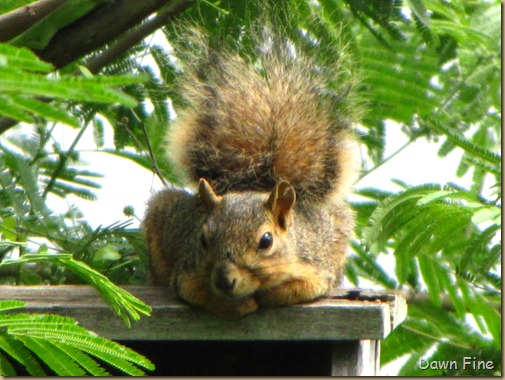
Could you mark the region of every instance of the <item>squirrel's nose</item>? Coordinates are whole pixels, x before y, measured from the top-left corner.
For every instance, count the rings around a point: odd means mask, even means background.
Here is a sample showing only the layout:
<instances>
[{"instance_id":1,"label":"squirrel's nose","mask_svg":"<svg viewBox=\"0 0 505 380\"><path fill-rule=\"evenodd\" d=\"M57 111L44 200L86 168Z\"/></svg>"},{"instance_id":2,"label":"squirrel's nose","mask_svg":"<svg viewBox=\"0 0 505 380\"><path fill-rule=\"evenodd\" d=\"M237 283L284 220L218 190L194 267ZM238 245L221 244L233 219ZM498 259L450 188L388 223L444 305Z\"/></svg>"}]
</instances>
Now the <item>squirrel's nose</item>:
<instances>
[{"instance_id":1,"label":"squirrel's nose","mask_svg":"<svg viewBox=\"0 0 505 380\"><path fill-rule=\"evenodd\" d=\"M231 293L235 289L237 281L236 277L231 274L226 268L221 268L216 271L215 279L214 280L214 284L216 288L226 293Z\"/></svg>"}]
</instances>

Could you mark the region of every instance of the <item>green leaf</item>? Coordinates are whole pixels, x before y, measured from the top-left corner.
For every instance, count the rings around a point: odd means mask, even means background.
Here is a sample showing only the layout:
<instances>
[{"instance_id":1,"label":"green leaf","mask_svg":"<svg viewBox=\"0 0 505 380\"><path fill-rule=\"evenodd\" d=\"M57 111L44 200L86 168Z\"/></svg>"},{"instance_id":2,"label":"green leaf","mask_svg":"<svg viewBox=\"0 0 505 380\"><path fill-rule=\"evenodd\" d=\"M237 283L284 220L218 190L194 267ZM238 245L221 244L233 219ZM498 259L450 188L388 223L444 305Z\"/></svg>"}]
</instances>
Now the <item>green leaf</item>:
<instances>
[{"instance_id":1,"label":"green leaf","mask_svg":"<svg viewBox=\"0 0 505 380\"><path fill-rule=\"evenodd\" d=\"M8 67L12 69L24 70L29 68L33 72L38 72L47 73L53 70L54 67L50 64L41 60L30 50L26 48L18 47L0 43L0 67Z\"/></svg>"},{"instance_id":2,"label":"green leaf","mask_svg":"<svg viewBox=\"0 0 505 380\"><path fill-rule=\"evenodd\" d=\"M399 284L403 285L403 284L407 283L408 278L410 273L409 274L410 265L409 261L413 260L412 259L412 258L404 254L398 254L400 255L395 255L396 259L395 273L398 279Z\"/></svg>"},{"instance_id":3,"label":"green leaf","mask_svg":"<svg viewBox=\"0 0 505 380\"><path fill-rule=\"evenodd\" d=\"M422 1L418 0L406 0L406 2L413 13L422 21L424 25L429 26L430 26L430 19L427 15L427 10Z\"/></svg>"},{"instance_id":4,"label":"green leaf","mask_svg":"<svg viewBox=\"0 0 505 380\"><path fill-rule=\"evenodd\" d=\"M4 312L4 311L16 309L21 308L25 306L25 304L23 301L9 300L0 300L0 312Z\"/></svg>"},{"instance_id":5,"label":"green leaf","mask_svg":"<svg viewBox=\"0 0 505 380\"><path fill-rule=\"evenodd\" d=\"M488 36L474 28L459 24L452 21L442 20L438 20L432 19L432 30L437 33L444 34L449 34L459 42L466 45L471 44L485 46L491 42Z\"/></svg>"},{"instance_id":6,"label":"green leaf","mask_svg":"<svg viewBox=\"0 0 505 380\"><path fill-rule=\"evenodd\" d=\"M108 244L103 247L97 250L93 258L93 261L97 261L106 260L113 261L117 260L121 258L120 254L115 246L111 244Z\"/></svg>"},{"instance_id":7,"label":"green leaf","mask_svg":"<svg viewBox=\"0 0 505 380\"><path fill-rule=\"evenodd\" d=\"M19 341L11 337L3 332L0 332L0 351L11 357L25 367L29 374L33 376L46 376L45 372L40 365L36 360L28 349Z\"/></svg>"},{"instance_id":8,"label":"green leaf","mask_svg":"<svg viewBox=\"0 0 505 380\"><path fill-rule=\"evenodd\" d=\"M31 350L36 355L59 376L84 376L86 373L70 358L62 351L53 345L51 342L44 339L40 339L35 337L21 336L16 336L16 338L24 344L24 346Z\"/></svg>"},{"instance_id":9,"label":"green leaf","mask_svg":"<svg viewBox=\"0 0 505 380\"><path fill-rule=\"evenodd\" d=\"M483 161L496 166L501 165L501 157L497 154L483 147L477 145L466 139L459 131L451 129L433 120L430 120L430 127L443 133L451 142L460 147L464 149L466 154L468 154Z\"/></svg>"},{"instance_id":10,"label":"green leaf","mask_svg":"<svg viewBox=\"0 0 505 380\"><path fill-rule=\"evenodd\" d=\"M11 96L10 98L17 107L26 111L31 114L35 114L46 118L50 120L64 123L74 127L79 127L80 125L79 121L75 118L68 115L68 113L52 106L46 103L33 99L28 98L24 98L20 96Z\"/></svg>"},{"instance_id":11,"label":"green leaf","mask_svg":"<svg viewBox=\"0 0 505 380\"><path fill-rule=\"evenodd\" d=\"M424 196L440 190L440 186L427 184L418 187L412 188L402 193L390 196L376 208L370 217L369 224L364 230L363 234L365 241L370 247L374 251L378 250L393 233L401 228L404 224L418 215L421 210L415 207L411 207L411 203Z\"/></svg>"},{"instance_id":12,"label":"green leaf","mask_svg":"<svg viewBox=\"0 0 505 380\"><path fill-rule=\"evenodd\" d=\"M430 84L430 80L438 73L439 69L436 63L436 59L432 52L426 49L419 49L414 46L396 42L392 43L392 51L374 41L362 40L360 59L363 67L363 76L362 85L368 90L362 95L374 105L371 116L375 119L392 119L400 122L411 123L413 114L430 115L438 104L437 97L438 90Z\"/></svg>"},{"instance_id":13,"label":"green leaf","mask_svg":"<svg viewBox=\"0 0 505 380\"><path fill-rule=\"evenodd\" d=\"M106 303L110 305L115 312L120 316L129 328L132 320L136 321L140 319L140 314L149 315L152 309L143 302L126 291L116 286L106 277L99 273L80 261L74 260L70 254L26 254L16 260L5 260L0 263L0 267L14 264L17 265L30 262L40 262L53 263L62 265L70 270L87 282L96 287L96 288Z\"/></svg>"},{"instance_id":14,"label":"green leaf","mask_svg":"<svg viewBox=\"0 0 505 380\"><path fill-rule=\"evenodd\" d=\"M476 302L475 298L474 291L467 282L459 277L458 276L457 281L458 287L462 294L463 301L467 307L468 311L473 317L476 322L478 327L483 334L487 333L487 328L486 330L485 324L480 316L480 310L478 306L478 302Z\"/></svg>"},{"instance_id":15,"label":"green leaf","mask_svg":"<svg viewBox=\"0 0 505 380\"><path fill-rule=\"evenodd\" d=\"M30 123L33 122L33 118L25 113L24 110L15 104L11 97L5 96L0 93L0 116L3 116Z\"/></svg>"},{"instance_id":16,"label":"green leaf","mask_svg":"<svg viewBox=\"0 0 505 380\"><path fill-rule=\"evenodd\" d=\"M408 319L394 330L391 333L385 340L381 342L381 353L380 358L382 366L410 353L414 353L419 361L419 353L429 349L431 347L437 342L436 339L430 339L423 335L421 335L410 329L406 329L411 326Z\"/></svg>"},{"instance_id":17,"label":"green leaf","mask_svg":"<svg viewBox=\"0 0 505 380\"><path fill-rule=\"evenodd\" d=\"M136 105L137 101L132 97L111 88L105 87L110 83L137 83L143 81L143 78L131 76L109 81L105 80L91 80L81 77L72 77L48 78L27 73L13 71L0 68L0 92L10 93L15 95L20 94L65 99L70 99L90 102L113 103L117 102L131 107Z\"/></svg>"},{"instance_id":18,"label":"green leaf","mask_svg":"<svg viewBox=\"0 0 505 380\"><path fill-rule=\"evenodd\" d=\"M81 367L88 373L93 376L109 376L110 374L104 369L94 360L90 356L84 352L70 345L61 343L53 340L52 344L58 348Z\"/></svg>"},{"instance_id":19,"label":"green leaf","mask_svg":"<svg viewBox=\"0 0 505 380\"><path fill-rule=\"evenodd\" d=\"M70 101L74 100L86 102L107 103L119 103L132 107L137 105L137 100L130 96L114 88L125 85L144 82L147 78L142 76L129 75L82 77L60 73L53 76L47 75L54 68L49 64L43 62L32 52L24 48L16 47L0 43L0 114L20 121L33 122L32 115L37 115L55 121L63 122L73 126L79 126L78 120L46 102L54 98ZM45 98L43 102L33 97ZM97 0L78 0L92 2Z\"/></svg>"},{"instance_id":20,"label":"green leaf","mask_svg":"<svg viewBox=\"0 0 505 380\"><path fill-rule=\"evenodd\" d=\"M441 300L440 296L442 292L442 287L438 277L440 270L435 259L426 255L418 255L417 257L421 273L426 284L427 290L431 300L437 306L441 306Z\"/></svg>"},{"instance_id":21,"label":"green leaf","mask_svg":"<svg viewBox=\"0 0 505 380\"><path fill-rule=\"evenodd\" d=\"M492 337L495 348L501 349L501 340L502 328L501 317L500 313L489 304L481 294L475 293L475 302L477 303L481 317L485 320L488 330Z\"/></svg>"},{"instance_id":22,"label":"green leaf","mask_svg":"<svg viewBox=\"0 0 505 380\"><path fill-rule=\"evenodd\" d=\"M0 352L0 376L16 376L16 372L14 368L4 355Z\"/></svg>"},{"instance_id":23,"label":"green leaf","mask_svg":"<svg viewBox=\"0 0 505 380\"><path fill-rule=\"evenodd\" d=\"M451 277L449 271L445 270L439 272L440 276L439 278L441 286L448 294L450 299L456 310L458 317L463 320L465 318L466 308L460 293L459 293L455 283Z\"/></svg>"},{"instance_id":24,"label":"green leaf","mask_svg":"<svg viewBox=\"0 0 505 380\"><path fill-rule=\"evenodd\" d=\"M478 224L492 219L495 223L499 224L501 221L501 209L497 207L493 206L482 208L481 208L475 212L471 219L473 223Z\"/></svg>"},{"instance_id":25,"label":"green leaf","mask_svg":"<svg viewBox=\"0 0 505 380\"><path fill-rule=\"evenodd\" d=\"M145 374L137 366L153 370L153 364L143 356L121 345L103 338L77 325L76 321L71 318L48 314L0 314L0 331L6 331L0 334L0 350L11 356L22 364L32 374L44 374L38 370L38 364L34 361L32 353L39 358L58 375L78 375L83 376L88 373L96 375L106 375L107 373L90 355L107 363L131 375L141 375Z\"/></svg>"},{"instance_id":26,"label":"green leaf","mask_svg":"<svg viewBox=\"0 0 505 380\"><path fill-rule=\"evenodd\" d=\"M15 217L11 215L5 218L4 219L0 224L0 232L2 237L6 240L16 241L17 240L17 236L16 231L17 222Z\"/></svg>"}]
</instances>

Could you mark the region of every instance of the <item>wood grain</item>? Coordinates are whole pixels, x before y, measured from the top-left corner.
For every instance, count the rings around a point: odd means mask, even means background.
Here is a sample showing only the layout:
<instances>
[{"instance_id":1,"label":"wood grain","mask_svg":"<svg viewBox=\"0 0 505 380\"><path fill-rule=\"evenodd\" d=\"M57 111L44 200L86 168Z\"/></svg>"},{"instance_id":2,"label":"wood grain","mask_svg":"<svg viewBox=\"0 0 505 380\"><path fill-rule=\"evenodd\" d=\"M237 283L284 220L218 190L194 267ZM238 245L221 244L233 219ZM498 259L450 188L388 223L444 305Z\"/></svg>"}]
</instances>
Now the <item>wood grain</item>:
<instances>
[{"instance_id":1,"label":"wood grain","mask_svg":"<svg viewBox=\"0 0 505 380\"><path fill-rule=\"evenodd\" d=\"M27 306L21 312L59 314L73 317L83 326L107 338L117 340L215 340L232 341L255 340L325 340L329 341L348 340L375 340L384 338L406 317L406 304L404 298L395 294L377 291L349 290L337 290L326 298L307 304L260 310L236 320L223 320L202 310L196 309L180 302L177 297L165 288L157 287L127 286L123 287L151 306L153 310L151 317L144 317L128 329L122 322L102 300L94 288L89 286L71 285L61 286L0 286L0 299L13 299L25 301Z\"/></svg>"}]
</instances>

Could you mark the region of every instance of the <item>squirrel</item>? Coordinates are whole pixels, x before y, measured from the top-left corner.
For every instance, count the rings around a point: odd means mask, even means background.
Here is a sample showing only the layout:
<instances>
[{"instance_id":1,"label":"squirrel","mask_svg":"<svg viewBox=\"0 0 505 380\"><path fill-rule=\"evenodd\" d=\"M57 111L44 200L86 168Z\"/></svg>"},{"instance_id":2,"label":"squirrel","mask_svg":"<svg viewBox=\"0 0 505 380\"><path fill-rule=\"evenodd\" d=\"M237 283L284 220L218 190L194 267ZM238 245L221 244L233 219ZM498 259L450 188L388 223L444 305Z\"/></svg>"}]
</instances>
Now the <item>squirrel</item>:
<instances>
[{"instance_id":1,"label":"squirrel","mask_svg":"<svg viewBox=\"0 0 505 380\"><path fill-rule=\"evenodd\" d=\"M143 225L149 252L149 276L152 284L172 287L184 301L223 316L239 316L255 311L258 307L294 304L308 302L322 297L342 282L348 242L354 227L354 214L344 199L358 173L357 146L350 119L344 115L342 110L348 91L344 84L336 91L327 89L328 71L287 44L263 50L257 62L247 62L236 53L214 50L202 39L196 38L190 41L197 53L185 58L183 90L188 105L178 116L174 126L168 133L169 157L180 166L191 182L198 185L196 193L176 188L165 189L153 195L149 201Z\"/></svg>"}]
</instances>

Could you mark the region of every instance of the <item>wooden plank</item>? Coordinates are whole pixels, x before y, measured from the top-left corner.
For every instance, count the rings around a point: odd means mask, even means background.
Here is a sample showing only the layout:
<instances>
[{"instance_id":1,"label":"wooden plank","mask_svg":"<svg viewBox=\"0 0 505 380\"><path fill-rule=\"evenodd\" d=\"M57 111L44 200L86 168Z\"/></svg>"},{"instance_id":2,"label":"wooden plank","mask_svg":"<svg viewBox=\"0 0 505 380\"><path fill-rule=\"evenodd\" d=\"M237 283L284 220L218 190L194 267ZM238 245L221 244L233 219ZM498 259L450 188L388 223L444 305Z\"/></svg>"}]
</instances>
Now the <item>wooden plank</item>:
<instances>
[{"instance_id":1,"label":"wooden plank","mask_svg":"<svg viewBox=\"0 0 505 380\"><path fill-rule=\"evenodd\" d=\"M81 325L105 337L116 340L290 340L341 340L384 339L399 321L403 314L397 310L405 304L404 299L396 295L382 292L360 291L358 297L345 298L349 294L347 290L334 291L329 297L308 304L283 307L272 309L263 309L236 320L224 320L205 312L182 303L165 288L129 286L123 287L153 307L152 317L144 317L130 329L126 328L121 321L101 299L94 288L87 286L61 285L63 286L0 286L0 299L14 299L26 301L27 306L22 312L51 313L70 316L78 320Z\"/></svg>"},{"instance_id":2,"label":"wooden plank","mask_svg":"<svg viewBox=\"0 0 505 380\"><path fill-rule=\"evenodd\" d=\"M380 371L380 340L356 340L354 341L340 341L332 343L332 363L331 376L378 376Z\"/></svg>"}]
</instances>

